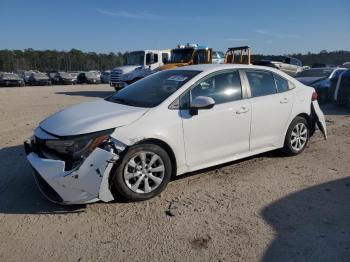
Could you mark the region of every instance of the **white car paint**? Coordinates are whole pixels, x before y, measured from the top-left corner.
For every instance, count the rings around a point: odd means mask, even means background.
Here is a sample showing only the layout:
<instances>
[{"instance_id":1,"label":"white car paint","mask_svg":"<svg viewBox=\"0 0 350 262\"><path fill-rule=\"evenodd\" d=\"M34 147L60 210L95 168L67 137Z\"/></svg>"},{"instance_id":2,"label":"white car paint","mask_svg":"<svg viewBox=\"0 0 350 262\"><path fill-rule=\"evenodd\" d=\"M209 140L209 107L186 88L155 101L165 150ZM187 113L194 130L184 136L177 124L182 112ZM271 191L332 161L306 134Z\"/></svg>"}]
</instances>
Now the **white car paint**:
<instances>
[{"instance_id":1,"label":"white car paint","mask_svg":"<svg viewBox=\"0 0 350 262\"><path fill-rule=\"evenodd\" d=\"M35 136L45 139L54 136L70 136L116 128L110 137L118 152L96 148L81 165L70 171L64 171L64 161L53 159L44 159L34 152L29 152L27 158L32 166L61 197L64 204L88 203L100 200L108 202L113 199L110 189L109 181L111 168L119 157L119 153L126 148L146 139L157 139L168 145L173 152L176 159L176 176L189 172L235 160L283 147L286 132L291 121L299 114L311 115L311 107L316 113L316 117L324 132L326 139L326 128L324 116L316 101L310 102L314 88L307 87L288 75L276 69L258 66L226 64L222 65L200 65L176 68L176 70L196 70L203 71L194 77L157 106L152 108L137 108L108 102L103 100L74 106L57 113L40 123L40 128L36 129ZM187 111L168 108L182 93L204 77L215 72L229 69L236 69L244 71L248 69L263 70L275 73L289 81L294 88L285 92L267 96L254 98L249 97L250 92L245 74L240 72L241 81L244 95L244 99L237 101L215 105L212 109L199 111L198 115L194 116Z\"/></svg>"}]
</instances>

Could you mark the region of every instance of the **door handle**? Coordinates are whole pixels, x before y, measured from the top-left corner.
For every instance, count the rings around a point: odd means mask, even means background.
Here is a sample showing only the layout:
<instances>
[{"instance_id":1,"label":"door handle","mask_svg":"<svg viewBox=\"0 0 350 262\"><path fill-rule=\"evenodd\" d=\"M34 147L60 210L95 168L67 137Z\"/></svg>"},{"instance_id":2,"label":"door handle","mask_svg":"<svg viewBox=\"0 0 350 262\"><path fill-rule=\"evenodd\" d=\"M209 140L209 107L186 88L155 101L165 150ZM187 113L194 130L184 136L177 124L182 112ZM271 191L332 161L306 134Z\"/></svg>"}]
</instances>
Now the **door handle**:
<instances>
[{"instance_id":1,"label":"door handle","mask_svg":"<svg viewBox=\"0 0 350 262\"><path fill-rule=\"evenodd\" d=\"M280 102L282 104L290 102L289 101L289 99L287 98L283 98Z\"/></svg>"},{"instance_id":2,"label":"door handle","mask_svg":"<svg viewBox=\"0 0 350 262\"><path fill-rule=\"evenodd\" d=\"M241 107L238 111L237 109L236 114L240 114L247 113L249 110L249 108L242 106L244 107Z\"/></svg>"}]
</instances>

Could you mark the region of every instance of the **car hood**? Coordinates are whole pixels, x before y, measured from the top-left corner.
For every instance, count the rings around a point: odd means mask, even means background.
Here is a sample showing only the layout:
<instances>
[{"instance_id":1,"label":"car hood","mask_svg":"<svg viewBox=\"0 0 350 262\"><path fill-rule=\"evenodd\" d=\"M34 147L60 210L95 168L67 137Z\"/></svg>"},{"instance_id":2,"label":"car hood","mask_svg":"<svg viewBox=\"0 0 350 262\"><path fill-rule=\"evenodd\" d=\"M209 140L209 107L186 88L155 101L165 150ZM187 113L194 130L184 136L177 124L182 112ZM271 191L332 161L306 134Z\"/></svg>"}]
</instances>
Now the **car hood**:
<instances>
[{"instance_id":1,"label":"car hood","mask_svg":"<svg viewBox=\"0 0 350 262\"><path fill-rule=\"evenodd\" d=\"M137 68L142 67L142 65L129 65L131 66L125 65L127 66L121 66L113 69L113 71L119 70L123 73L121 74L125 74L135 70Z\"/></svg>"},{"instance_id":2,"label":"car hood","mask_svg":"<svg viewBox=\"0 0 350 262\"><path fill-rule=\"evenodd\" d=\"M326 77L297 77L296 79L305 85L311 86L312 85L319 81L328 78Z\"/></svg>"},{"instance_id":3,"label":"car hood","mask_svg":"<svg viewBox=\"0 0 350 262\"><path fill-rule=\"evenodd\" d=\"M88 102L72 106L54 114L41 122L39 126L44 130L51 134L58 136L70 136L91 133L123 126L130 124L138 119L149 110L147 108L133 107L111 102L104 100L99 100L92 102Z\"/></svg>"}]
</instances>

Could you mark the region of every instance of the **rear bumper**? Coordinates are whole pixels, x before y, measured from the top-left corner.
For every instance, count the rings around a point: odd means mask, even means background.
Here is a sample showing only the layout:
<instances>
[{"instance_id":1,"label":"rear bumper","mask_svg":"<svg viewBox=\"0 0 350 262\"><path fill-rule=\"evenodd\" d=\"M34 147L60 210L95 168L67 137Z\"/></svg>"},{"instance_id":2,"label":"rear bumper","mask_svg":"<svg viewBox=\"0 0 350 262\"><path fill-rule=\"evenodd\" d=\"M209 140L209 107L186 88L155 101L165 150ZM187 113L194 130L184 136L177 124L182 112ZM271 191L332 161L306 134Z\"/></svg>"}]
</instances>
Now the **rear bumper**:
<instances>
[{"instance_id":1,"label":"rear bumper","mask_svg":"<svg viewBox=\"0 0 350 262\"><path fill-rule=\"evenodd\" d=\"M65 162L60 160L56 160L44 158L37 153L29 141L25 141L24 146L28 160L33 170L34 179L42 194L49 200L58 204L86 204L102 200L106 202L113 200L108 183L103 180L108 180L112 165L112 161L116 156L114 154L98 148L93 151L84 161L80 166L72 170L65 171ZM103 184L105 188L101 188ZM101 191L105 193L101 195Z\"/></svg>"}]
</instances>

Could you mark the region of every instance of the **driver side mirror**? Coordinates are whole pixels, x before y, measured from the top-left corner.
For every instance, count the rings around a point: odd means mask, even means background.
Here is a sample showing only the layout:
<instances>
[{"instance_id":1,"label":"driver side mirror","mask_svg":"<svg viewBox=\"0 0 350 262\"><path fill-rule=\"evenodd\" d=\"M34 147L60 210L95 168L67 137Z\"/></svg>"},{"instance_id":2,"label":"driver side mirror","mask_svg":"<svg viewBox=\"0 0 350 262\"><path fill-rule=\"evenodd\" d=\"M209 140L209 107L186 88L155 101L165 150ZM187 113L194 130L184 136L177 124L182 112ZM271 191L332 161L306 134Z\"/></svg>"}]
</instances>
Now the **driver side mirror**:
<instances>
[{"instance_id":1,"label":"driver side mirror","mask_svg":"<svg viewBox=\"0 0 350 262\"><path fill-rule=\"evenodd\" d=\"M198 110L210 109L214 107L215 103L214 99L210 97L204 96L199 96L197 97L191 101L190 109L190 113L193 117L193 115L198 115Z\"/></svg>"}]
</instances>

